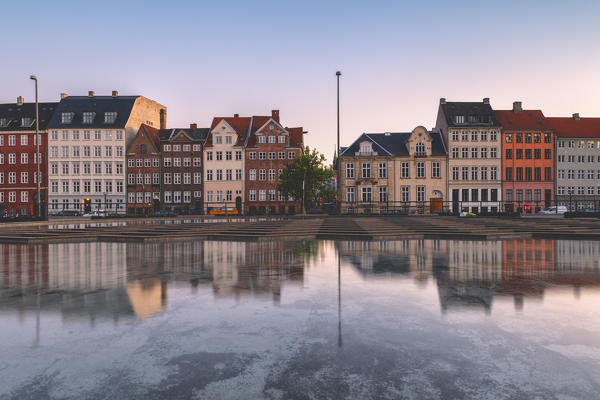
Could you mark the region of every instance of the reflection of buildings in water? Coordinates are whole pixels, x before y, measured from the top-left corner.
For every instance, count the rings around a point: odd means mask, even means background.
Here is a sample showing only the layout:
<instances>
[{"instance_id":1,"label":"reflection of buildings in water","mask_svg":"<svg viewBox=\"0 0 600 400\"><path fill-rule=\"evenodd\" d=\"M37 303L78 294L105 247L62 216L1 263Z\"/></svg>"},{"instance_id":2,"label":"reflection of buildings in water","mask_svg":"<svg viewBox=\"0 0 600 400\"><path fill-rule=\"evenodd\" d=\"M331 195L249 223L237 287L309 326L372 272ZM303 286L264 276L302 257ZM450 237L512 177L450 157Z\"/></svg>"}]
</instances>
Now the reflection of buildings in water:
<instances>
[{"instance_id":1,"label":"reflection of buildings in water","mask_svg":"<svg viewBox=\"0 0 600 400\"><path fill-rule=\"evenodd\" d=\"M448 242L439 240L400 240L396 241L340 241L336 243L342 259L352 264L365 277L394 274L409 275L419 282L424 282L428 280L434 269L443 268L448 265Z\"/></svg>"},{"instance_id":2,"label":"reflection of buildings in water","mask_svg":"<svg viewBox=\"0 0 600 400\"><path fill-rule=\"evenodd\" d=\"M205 242L205 258L207 265L212 266L213 272L213 288L215 295L220 297L231 296L238 298L244 295L256 296L270 293L276 303L280 301L282 282L303 281L304 267L303 257L293 245L280 241L268 242Z\"/></svg>"},{"instance_id":3,"label":"reflection of buildings in water","mask_svg":"<svg viewBox=\"0 0 600 400\"><path fill-rule=\"evenodd\" d=\"M452 309L475 308L490 312L495 296L513 296L516 310L523 308L525 297L542 297L547 287L554 285L572 285L576 296L582 285L600 285L600 243L591 241L516 240L496 241L459 241L406 240L374 242L341 241L336 244L341 257L352 264L365 277L397 274L410 276L420 282L426 281L430 275L435 277L442 312Z\"/></svg>"}]
</instances>

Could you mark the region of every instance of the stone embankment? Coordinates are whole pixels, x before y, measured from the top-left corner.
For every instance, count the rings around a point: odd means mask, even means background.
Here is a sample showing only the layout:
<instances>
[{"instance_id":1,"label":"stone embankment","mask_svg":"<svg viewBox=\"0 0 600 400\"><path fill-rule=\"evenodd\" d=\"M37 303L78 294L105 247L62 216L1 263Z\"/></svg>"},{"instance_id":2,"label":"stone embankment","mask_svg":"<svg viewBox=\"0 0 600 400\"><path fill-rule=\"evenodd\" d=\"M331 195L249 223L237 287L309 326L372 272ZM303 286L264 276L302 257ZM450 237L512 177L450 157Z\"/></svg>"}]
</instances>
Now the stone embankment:
<instances>
[{"instance_id":1,"label":"stone embankment","mask_svg":"<svg viewBox=\"0 0 600 400\"><path fill-rule=\"evenodd\" d=\"M523 239L540 239L600 240L600 220L591 219L535 218L468 218L429 216L397 216L385 217L372 216L368 217L320 217L271 219L267 218L236 218L228 220L209 219L138 220L113 222L93 221L83 221L30 224L23 226L0 225L0 243L23 244L99 241L112 242L143 242L173 240L215 240L260 241L310 239L347 240L393 240L416 239L481 240Z\"/></svg>"}]
</instances>

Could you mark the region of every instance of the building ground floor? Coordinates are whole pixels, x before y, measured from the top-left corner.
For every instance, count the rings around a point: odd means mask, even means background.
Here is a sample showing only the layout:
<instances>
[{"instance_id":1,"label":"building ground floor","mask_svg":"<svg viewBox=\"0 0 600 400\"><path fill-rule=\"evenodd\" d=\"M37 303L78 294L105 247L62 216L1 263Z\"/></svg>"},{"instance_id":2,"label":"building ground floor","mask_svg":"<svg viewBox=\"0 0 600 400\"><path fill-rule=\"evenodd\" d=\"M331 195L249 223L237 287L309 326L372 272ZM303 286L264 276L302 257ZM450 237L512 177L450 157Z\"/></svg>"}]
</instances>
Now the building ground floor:
<instances>
[{"instance_id":1,"label":"building ground floor","mask_svg":"<svg viewBox=\"0 0 600 400\"><path fill-rule=\"evenodd\" d=\"M286 215L284 214L292 215L301 212L301 204L298 202L281 201L265 202L259 202L250 202L246 203L245 208L245 213L248 215Z\"/></svg>"},{"instance_id":2,"label":"building ground floor","mask_svg":"<svg viewBox=\"0 0 600 400\"><path fill-rule=\"evenodd\" d=\"M37 214L36 188L25 187L9 188L4 188L0 187L0 217L32 216ZM42 214L45 215L46 211L46 202L47 188L42 186L41 191L41 206Z\"/></svg>"},{"instance_id":3,"label":"building ground floor","mask_svg":"<svg viewBox=\"0 0 600 400\"><path fill-rule=\"evenodd\" d=\"M48 215L52 215L57 213L62 210L73 210L78 211L84 214L97 210L103 210L107 213L112 214L124 214L127 212L126 205L126 199L124 195L104 194L97 194L93 195L50 195L48 201Z\"/></svg>"},{"instance_id":4,"label":"building ground floor","mask_svg":"<svg viewBox=\"0 0 600 400\"><path fill-rule=\"evenodd\" d=\"M504 210L508 212L516 212L528 214L536 213L545 208L554 204L554 182L503 182L502 188L504 199Z\"/></svg>"},{"instance_id":5,"label":"building ground floor","mask_svg":"<svg viewBox=\"0 0 600 400\"><path fill-rule=\"evenodd\" d=\"M501 185L495 185L493 186L461 183L449 186L449 211L456 213L462 212L485 213L494 213L502 211L502 198Z\"/></svg>"},{"instance_id":6,"label":"building ground floor","mask_svg":"<svg viewBox=\"0 0 600 400\"><path fill-rule=\"evenodd\" d=\"M560 195L556 194L556 204L566 206L569 211L587 211L600 212L600 195L580 195L576 194L566 195Z\"/></svg>"}]
</instances>

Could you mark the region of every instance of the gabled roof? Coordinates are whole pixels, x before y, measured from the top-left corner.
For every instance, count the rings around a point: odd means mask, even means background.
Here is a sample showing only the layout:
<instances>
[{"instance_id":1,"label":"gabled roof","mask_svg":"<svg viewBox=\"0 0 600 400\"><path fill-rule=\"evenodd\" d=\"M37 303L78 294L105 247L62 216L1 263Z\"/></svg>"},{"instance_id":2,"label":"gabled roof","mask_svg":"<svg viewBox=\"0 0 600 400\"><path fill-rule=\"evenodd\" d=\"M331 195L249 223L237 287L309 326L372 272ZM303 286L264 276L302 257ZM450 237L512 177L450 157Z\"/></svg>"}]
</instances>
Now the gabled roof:
<instances>
[{"instance_id":1,"label":"gabled roof","mask_svg":"<svg viewBox=\"0 0 600 400\"><path fill-rule=\"evenodd\" d=\"M351 145L345 148L342 147L340 157L347 156L353 157L360 149L360 143L366 140L373 142L373 150L377 152L379 156L409 156L407 143L413 132L390 132L388 133L364 133ZM435 131L427 131L432 139L432 156L445 156L446 154L440 133Z\"/></svg>"},{"instance_id":2,"label":"gabled roof","mask_svg":"<svg viewBox=\"0 0 600 400\"><path fill-rule=\"evenodd\" d=\"M0 126L0 131L30 131L35 130L35 103L24 103L20 105L14 103L10 104L0 104L0 119L6 119L7 126ZM40 130L45 130L50 120L58 105L59 104L55 102L38 103L39 127ZM29 118L32 122L31 126L21 126L21 118Z\"/></svg>"},{"instance_id":3,"label":"gabled roof","mask_svg":"<svg viewBox=\"0 0 600 400\"><path fill-rule=\"evenodd\" d=\"M169 141L173 139L178 133L182 132L190 138L190 140L203 142L206 141L210 131L210 128L172 128L168 129L163 129L159 130L159 141Z\"/></svg>"},{"instance_id":4,"label":"gabled roof","mask_svg":"<svg viewBox=\"0 0 600 400\"><path fill-rule=\"evenodd\" d=\"M120 129L125 128L136 100L142 96L95 96L91 97L87 96L69 96L60 100L47 128L115 128ZM105 112L117 112L116 120L111 124L105 124L104 121ZM94 112L94 118L91 124L83 124L83 112ZM69 112L74 114L71 123L67 124L62 123L62 112Z\"/></svg>"},{"instance_id":5,"label":"gabled roof","mask_svg":"<svg viewBox=\"0 0 600 400\"><path fill-rule=\"evenodd\" d=\"M440 108L444 115L446 122L449 127L455 127L474 126L478 127L491 126L498 126L499 124L492 108L489 103L479 102L445 102L440 104ZM464 123L456 123L455 116L464 116Z\"/></svg>"},{"instance_id":6,"label":"gabled roof","mask_svg":"<svg viewBox=\"0 0 600 400\"><path fill-rule=\"evenodd\" d=\"M136 136L144 134L148 137L152 144L156 152L160 152L159 137L159 131L160 130L145 124L142 124L137 132ZM131 146L134 142L133 140L130 145ZM129 152L129 147L128 150Z\"/></svg>"},{"instance_id":7,"label":"gabled roof","mask_svg":"<svg viewBox=\"0 0 600 400\"><path fill-rule=\"evenodd\" d=\"M549 123L553 128L558 136L569 137L589 137L600 138L600 118L581 118L577 119L572 117L548 117L547 119Z\"/></svg>"},{"instance_id":8,"label":"gabled roof","mask_svg":"<svg viewBox=\"0 0 600 400\"><path fill-rule=\"evenodd\" d=\"M245 147L255 147L256 143L256 135L255 137L256 132L271 120L271 116L253 116L251 119L249 135L247 137L244 143ZM280 126L280 124L273 120L273 122Z\"/></svg>"},{"instance_id":9,"label":"gabled roof","mask_svg":"<svg viewBox=\"0 0 600 400\"><path fill-rule=\"evenodd\" d=\"M497 119L504 130L531 131L548 131L552 129L547 119L543 114L541 110L523 110L519 112L515 112L512 110L496 110L495 112Z\"/></svg>"},{"instance_id":10,"label":"gabled roof","mask_svg":"<svg viewBox=\"0 0 600 400\"><path fill-rule=\"evenodd\" d=\"M238 135L237 140L235 144L237 146L243 146L246 140L249 130L251 122L251 117L214 117L211 125L210 132L212 132L218 124L222 121L224 121L234 129ZM206 143L207 146L212 146L212 134L209 133Z\"/></svg>"}]
</instances>

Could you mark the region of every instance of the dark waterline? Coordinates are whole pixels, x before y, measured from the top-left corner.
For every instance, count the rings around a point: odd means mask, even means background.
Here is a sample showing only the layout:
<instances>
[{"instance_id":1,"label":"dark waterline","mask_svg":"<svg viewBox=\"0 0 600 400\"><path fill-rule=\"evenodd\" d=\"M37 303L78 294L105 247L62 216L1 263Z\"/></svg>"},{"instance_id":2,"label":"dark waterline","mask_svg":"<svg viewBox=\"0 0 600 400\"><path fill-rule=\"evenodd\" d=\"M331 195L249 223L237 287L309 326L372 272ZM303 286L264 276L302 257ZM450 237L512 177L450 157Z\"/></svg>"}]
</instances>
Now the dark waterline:
<instances>
[{"instance_id":1,"label":"dark waterline","mask_svg":"<svg viewBox=\"0 0 600 400\"><path fill-rule=\"evenodd\" d=\"M141 244L111 243L82 243L0 246L0 398L132 398L271 399L350 398L360 399L399 398L451 399L474 398L597 398L600 391L600 242L545 240L469 241L408 240L368 242L336 241L272 242L228 242L200 241Z\"/></svg>"}]
</instances>

